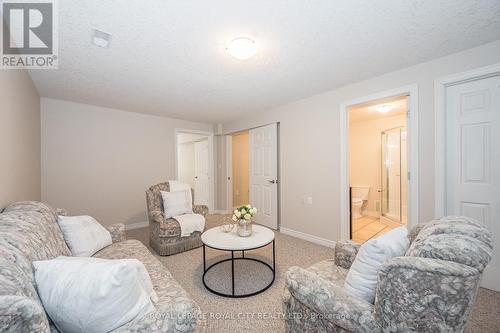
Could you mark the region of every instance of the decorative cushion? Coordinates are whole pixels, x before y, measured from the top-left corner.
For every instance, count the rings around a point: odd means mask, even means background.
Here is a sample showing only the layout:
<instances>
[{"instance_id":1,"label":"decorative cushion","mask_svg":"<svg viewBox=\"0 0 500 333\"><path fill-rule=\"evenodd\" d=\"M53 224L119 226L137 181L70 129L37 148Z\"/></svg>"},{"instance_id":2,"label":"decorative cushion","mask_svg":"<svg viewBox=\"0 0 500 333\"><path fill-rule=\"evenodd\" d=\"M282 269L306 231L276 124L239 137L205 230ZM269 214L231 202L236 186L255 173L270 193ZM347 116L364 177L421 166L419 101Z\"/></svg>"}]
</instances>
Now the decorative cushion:
<instances>
[{"instance_id":1,"label":"decorative cushion","mask_svg":"<svg viewBox=\"0 0 500 333\"><path fill-rule=\"evenodd\" d=\"M58 216L58 223L63 234L64 238L70 249L73 256L82 257L89 257L98 251L112 243L112 239L108 230L106 229L93 218L90 216L83 215L85 216Z\"/></svg>"},{"instance_id":2,"label":"decorative cushion","mask_svg":"<svg viewBox=\"0 0 500 333\"><path fill-rule=\"evenodd\" d=\"M142 318L149 312L154 311L153 301L157 300L150 278L143 264L136 259L111 260L92 258L60 257L50 260L32 262L35 269L35 279L39 295L46 311L60 332L85 332L89 333L108 332L136 319Z\"/></svg>"},{"instance_id":3,"label":"decorative cushion","mask_svg":"<svg viewBox=\"0 0 500 333\"><path fill-rule=\"evenodd\" d=\"M361 246L357 255L347 275L344 286L347 293L357 298L366 300L367 302L374 303L379 271L384 263L388 260L396 257L404 255L409 245L408 233L407 228L404 226L392 230L383 235L368 241Z\"/></svg>"},{"instance_id":4,"label":"decorative cushion","mask_svg":"<svg viewBox=\"0 0 500 333\"><path fill-rule=\"evenodd\" d=\"M160 191L163 200L164 214L166 219L181 215L186 214L193 214L192 205L191 190L180 190L182 191L168 192L164 191Z\"/></svg>"}]
</instances>

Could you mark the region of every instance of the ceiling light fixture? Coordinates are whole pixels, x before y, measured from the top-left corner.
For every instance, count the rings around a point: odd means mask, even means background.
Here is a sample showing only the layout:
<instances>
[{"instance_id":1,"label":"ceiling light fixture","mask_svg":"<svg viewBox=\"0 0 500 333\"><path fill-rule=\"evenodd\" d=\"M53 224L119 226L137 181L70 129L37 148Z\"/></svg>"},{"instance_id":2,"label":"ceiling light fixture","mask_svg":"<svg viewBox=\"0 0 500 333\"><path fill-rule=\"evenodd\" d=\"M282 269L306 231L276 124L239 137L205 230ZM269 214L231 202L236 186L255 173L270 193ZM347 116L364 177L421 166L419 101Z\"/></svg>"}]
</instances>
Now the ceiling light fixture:
<instances>
[{"instance_id":1,"label":"ceiling light fixture","mask_svg":"<svg viewBox=\"0 0 500 333\"><path fill-rule=\"evenodd\" d=\"M245 37L241 37L232 40L226 48L230 55L235 58L241 60L245 60L249 59L255 55L257 51L257 46L254 40Z\"/></svg>"},{"instance_id":2,"label":"ceiling light fixture","mask_svg":"<svg viewBox=\"0 0 500 333\"><path fill-rule=\"evenodd\" d=\"M379 105L375 107L376 111L380 113L386 113L390 111L394 108L394 106L389 104L385 104L383 105Z\"/></svg>"},{"instance_id":3,"label":"ceiling light fixture","mask_svg":"<svg viewBox=\"0 0 500 333\"><path fill-rule=\"evenodd\" d=\"M109 48L110 43L111 39L111 34L95 29L93 30L92 39L92 43L96 46L102 48Z\"/></svg>"}]
</instances>

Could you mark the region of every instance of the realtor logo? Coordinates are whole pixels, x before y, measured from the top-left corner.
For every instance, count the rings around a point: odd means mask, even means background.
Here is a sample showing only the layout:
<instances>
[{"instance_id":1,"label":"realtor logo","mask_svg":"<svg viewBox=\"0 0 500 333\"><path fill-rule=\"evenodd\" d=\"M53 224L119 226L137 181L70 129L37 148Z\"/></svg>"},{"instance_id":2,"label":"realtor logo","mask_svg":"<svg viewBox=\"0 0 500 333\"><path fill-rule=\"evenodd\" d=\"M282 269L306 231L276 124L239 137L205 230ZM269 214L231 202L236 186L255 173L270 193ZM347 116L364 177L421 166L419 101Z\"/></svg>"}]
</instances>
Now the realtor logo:
<instances>
[{"instance_id":1,"label":"realtor logo","mask_svg":"<svg viewBox=\"0 0 500 333\"><path fill-rule=\"evenodd\" d=\"M2 0L2 46L1 63L0 67L3 69L18 69L22 68L35 69L57 69L58 64L57 49L57 16L55 0L33 0L29 1L11 0Z\"/></svg>"}]
</instances>

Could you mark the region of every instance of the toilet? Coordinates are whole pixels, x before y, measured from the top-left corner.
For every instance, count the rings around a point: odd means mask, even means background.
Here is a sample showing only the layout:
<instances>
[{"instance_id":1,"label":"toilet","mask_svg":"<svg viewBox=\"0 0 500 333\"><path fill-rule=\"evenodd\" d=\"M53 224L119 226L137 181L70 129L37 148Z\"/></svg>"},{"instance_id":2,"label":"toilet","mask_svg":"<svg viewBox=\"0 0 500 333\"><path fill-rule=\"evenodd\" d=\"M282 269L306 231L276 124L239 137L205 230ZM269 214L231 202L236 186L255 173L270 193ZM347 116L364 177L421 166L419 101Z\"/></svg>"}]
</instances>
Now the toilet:
<instances>
[{"instance_id":1,"label":"toilet","mask_svg":"<svg viewBox=\"0 0 500 333\"><path fill-rule=\"evenodd\" d=\"M362 217L362 208L364 201L368 200L368 196L370 187L368 186L352 186L351 189L351 214L353 219L357 219Z\"/></svg>"}]
</instances>

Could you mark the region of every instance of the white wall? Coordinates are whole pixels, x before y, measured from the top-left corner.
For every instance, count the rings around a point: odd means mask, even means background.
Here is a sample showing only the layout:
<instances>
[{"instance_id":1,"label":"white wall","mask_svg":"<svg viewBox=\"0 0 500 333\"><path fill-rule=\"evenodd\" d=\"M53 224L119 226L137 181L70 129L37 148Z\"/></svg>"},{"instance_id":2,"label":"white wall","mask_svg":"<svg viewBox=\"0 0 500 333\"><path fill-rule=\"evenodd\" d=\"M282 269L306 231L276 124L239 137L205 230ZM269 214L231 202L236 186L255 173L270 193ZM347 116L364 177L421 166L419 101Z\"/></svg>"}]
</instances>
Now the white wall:
<instances>
[{"instance_id":1,"label":"white wall","mask_svg":"<svg viewBox=\"0 0 500 333\"><path fill-rule=\"evenodd\" d=\"M190 185L194 190L195 165L195 157L194 142L189 142L185 143L178 144L177 152L178 156L178 179L183 182Z\"/></svg>"},{"instance_id":2,"label":"white wall","mask_svg":"<svg viewBox=\"0 0 500 333\"><path fill-rule=\"evenodd\" d=\"M0 211L9 204L16 201L31 200L40 200L41 193L40 182L40 98L26 70L0 70L0 150L1 154L0 163Z\"/></svg>"},{"instance_id":3,"label":"white wall","mask_svg":"<svg viewBox=\"0 0 500 333\"><path fill-rule=\"evenodd\" d=\"M42 200L56 207L64 207L72 214L90 214L106 225L119 222L129 224L147 221L145 194L145 190L153 184L175 178L175 128L190 129L212 132L213 125L154 116L52 99L41 98L42 165Z\"/></svg>"},{"instance_id":4,"label":"white wall","mask_svg":"<svg viewBox=\"0 0 500 333\"><path fill-rule=\"evenodd\" d=\"M368 200L365 204L364 209L371 214L377 214L375 204L376 201L380 201L381 195L377 190L381 188L381 156L382 152L381 133L385 130L397 127L406 126L407 115L398 115L400 116L386 117L364 121L354 122L349 125L349 149L350 157L349 166L350 186L370 186L370 190Z\"/></svg>"},{"instance_id":5,"label":"white wall","mask_svg":"<svg viewBox=\"0 0 500 333\"><path fill-rule=\"evenodd\" d=\"M282 210L281 223L283 227L331 240L338 240L340 235L339 214L340 155L339 136L339 107L342 102L411 84L418 84L420 152L419 169L419 213L421 222L434 218L434 82L436 78L500 62L500 40L479 47L363 81L273 109L260 112L234 122L224 124L224 133L230 133L275 122L280 122L281 138L281 151L280 158L281 166ZM305 195L313 197L313 205L303 205L300 198Z\"/></svg>"}]
</instances>

